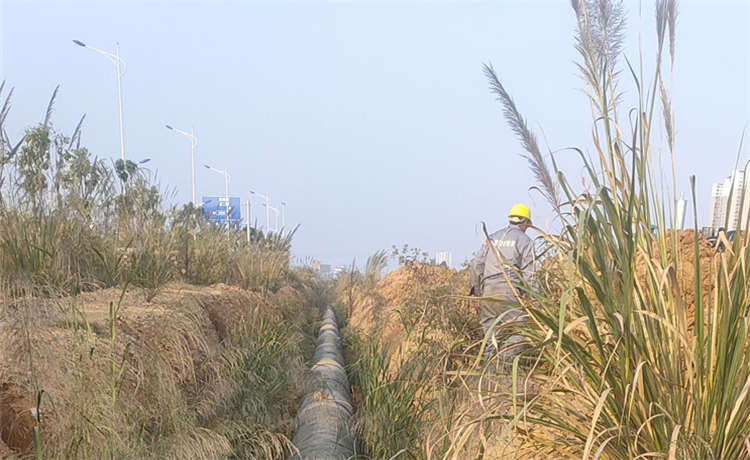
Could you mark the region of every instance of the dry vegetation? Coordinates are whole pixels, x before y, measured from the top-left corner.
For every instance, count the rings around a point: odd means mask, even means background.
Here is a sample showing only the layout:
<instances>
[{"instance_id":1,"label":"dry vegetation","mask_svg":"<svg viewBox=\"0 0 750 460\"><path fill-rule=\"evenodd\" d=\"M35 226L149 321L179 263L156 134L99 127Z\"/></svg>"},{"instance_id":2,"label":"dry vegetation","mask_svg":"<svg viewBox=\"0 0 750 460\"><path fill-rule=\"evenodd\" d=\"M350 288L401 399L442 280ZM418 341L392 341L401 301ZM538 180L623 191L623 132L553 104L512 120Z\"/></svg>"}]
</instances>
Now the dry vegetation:
<instances>
[{"instance_id":1,"label":"dry vegetation","mask_svg":"<svg viewBox=\"0 0 750 460\"><path fill-rule=\"evenodd\" d=\"M558 234L539 233L544 256L534 286L519 284L523 307L532 319L520 330L530 347L508 367L481 360L485 340L477 320L475 300L467 297L467 274L402 255L399 269L383 277L386 253L374 254L361 274L355 270L338 277L336 291L357 414L356 427L366 458L659 458L731 459L750 458L750 300L750 234L744 232L718 254L692 230L675 234L671 209L676 193L664 193L659 148L651 143L662 122L667 152L675 162L672 104L663 76L674 60L676 5L672 0L656 1L657 47L655 73L646 79L641 69L623 68L620 57L625 23L621 4L613 0L573 0L579 65L593 117L592 159L577 148L584 177L569 181L552 154L541 154L536 138L491 66L484 69L513 132L518 135L541 192L557 217ZM162 196L145 171L130 161L107 165L80 146L80 125L69 138L54 131L50 121L52 102L43 123L28 130L23 139L11 143L2 127L10 105L6 96L0 118L0 455L64 458L279 458L285 454L317 303L326 298L326 287L307 272L289 269L290 235L245 234L204 224L196 208L164 209ZM625 107L618 84L625 75L635 81L633 103Z\"/></svg>"},{"instance_id":2,"label":"dry vegetation","mask_svg":"<svg viewBox=\"0 0 750 460\"><path fill-rule=\"evenodd\" d=\"M120 302L121 289L113 288L86 293L74 298L41 299L37 298L18 299L6 305L0 320L2 351L0 355L0 418L6 421L2 440L10 447L24 453L31 449L36 421L29 410L38 407L30 389L43 390L40 407L43 449L49 458L221 458L243 454L255 457L281 458L288 441L310 341L301 326L314 320L315 309L308 306L314 293L291 287L267 296L220 284L205 288L173 283L147 304L137 292L126 293ZM33 327L26 331L23 322L26 316L33 318ZM110 304L118 310L113 325Z\"/></svg>"},{"instance_id":3,"label":"dry vegetation","mask_svg":"<svg viewBox=\"0 0 750 460\"><path fill-rule=\"evenodd\" d=\"M249 242L243 230L216 228L203 220L200 209L190 206L166 208L163 194L151 181L150 173L131 161L111 164L93 156L80 144L81 122L70 137L54 131L51 120L54 94L42 124L29 128L20 140L10 141L3 126L10 110L10 92L0 85L0 314L0 455L24 458L281 458L287 453L306 359L312 351L312 329L327 288L310 270L289 268L289 251L293 233L265 235L253 229Z\"/></svg>"},{"instance_id":4,"label":"dry vegetation","mask_svg":"<svg viewBox=\"0 0 750 460\"><path fill-rule=\"evenodd\" d=\"M560 433L547 427L534 425L528 421L515 432L509 429L508 419L513 410L513 381L507 368L502 376L496 374L478 359L484 338L477 317L477 302L465 297L468 286L468 273L419 262L405 263L385 276L371 272L342 275L337 282L341 316L348 316L346 333L352 377L359 413L359 433L363 440L365 453L375 458L389 458L395 455L420 458L542 458L551 455L580 457L580 450L554 443ZM680 232L677 241L677 269L680 291L688 310L688 329L694 328L695 288L691 281L694 268L695 231ZM522 366L516 380L516 411L543 389L551 391L555 387L541 371L527 379ZM698 237L699 263L705 270L701 278L703 292L708 292L720 256L705 240ZM545 288L551 291L564 275L557 259L549 258L537 275ZM645 284L647 264L641 259L635 268L640 282ZM576 408L584 420L592 416L592 410L582 405ZM544 363L536 362L537 368L544 368ZM366 283L367 274L375 281ZM368 439L379 440L371 444Z\"/></svg>"},{"instance_id":5,"label":"dry vegetation","mask_svg":"<svg viewBox=\"0 0 750 460\"><path fill-rule=\"evenodd\" d=\"M340 277L337 294L348 315L349 345L352 379L358 390L358 424L365 454L374 458L595 458L750 459L750 343L747 339L750 320L750 235L745 231L717 253L696 231L672 232L676 221L672 212L677 188L672 104L664 76L673 69L677 5L670 0L656 2L656 73L644 78L644 70L620 63L625 23L622 3L608 0L575 0L571 3L577 20L576 47L580 55L579 66L593 116L591 157L581 149L570 149L581 162L583 177L571 179L557 166L554 153L542 154L531 130L491 65L484 70L511 128L520 140L541 192L555 214L560 231L554 235L538 231L544 255L535 285L517 284L523 308L531 318L520 330L530 347L507 368L481 362L482 337L466 298L461 273L409 263L378 281L379 263L369 263L365 273ZM632 78L634 89L625 94L620 87L623 78ZM654 142L661 124L666 145ZM672 171L656 169L654 165L669 164L671 156ZM695 213L695 180L690 182Z\"/></svg>"},{"instance_id":6,"label":"dry vegetation","mask_svg":"<svg viewBox=\"0 0 750 460\"><path fill-rule=\"evenodd\" d=\"M338 280L338 297L341 303L341 315L350 310L345 333L351 378L357 407L357 428L365 455L370 458L446 458L510 458L513 453L519 458L528 458L529 452L519 453L498 427L497 417L503 417L512 403L507 379L500 379L487 370L485 364L478 360L484 340L477 316L477 302L465 297L468 286L468 273L420 262L409 262L368 286L365 275L343 276ZM354 291L351 305L347 304L350 288Z\"/></svg>"}]
</instances>

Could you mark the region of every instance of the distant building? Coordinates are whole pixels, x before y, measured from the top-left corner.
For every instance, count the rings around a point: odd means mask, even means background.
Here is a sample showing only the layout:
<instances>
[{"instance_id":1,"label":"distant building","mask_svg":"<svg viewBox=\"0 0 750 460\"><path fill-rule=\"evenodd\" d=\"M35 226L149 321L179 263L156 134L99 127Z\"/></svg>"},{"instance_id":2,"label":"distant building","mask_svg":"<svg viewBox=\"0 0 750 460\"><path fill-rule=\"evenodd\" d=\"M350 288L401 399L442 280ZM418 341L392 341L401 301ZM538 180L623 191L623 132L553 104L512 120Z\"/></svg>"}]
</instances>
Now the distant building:
<instances>
[{"instance_id":1,"label":"distant building","mask_svg":"<svg viewBox=\"0 0 750 460\"><path fill-rule=\"evenodd\" d=\"M320 264L320 271L319 269L320 274L324 277L331 277L332 275L332 266L329 264Z\"/></svg>"},{"instance_id":2,"label":"distant building","mask_svg":"<svg viewBox=\"0 0 750 460\"><path fill-rule=\"evenodd\" d=\"M342 265L337 266L333 267L333 272L332 270L333 277L336 277L343 273L347 271L347 267Z\"/></svg>"},{"instance_id":3,"label":"distant building","mask_svg":"<svg viewBox=\"0 0 750 460\"><path fill-rule=\"evenodd\" d=\"M311 262L311 264L310 265L313 270L318 273L319 273L323 272L321 270L322 266L319 260L315 259Z\"/></svg>"},{"instance_id":4,"label":"distant building","mask_svg":"<svg viewBox=\"0 0 750 460\"><path fill-rule=\"evenodd\" d=\"M742 170L735 170L732 175L727 177L723 181L712 184L711 201L709 211L709 218L708 223L710 228L715 232L721 227L728 231L741 229L745 230L750 207L750 180L746 180L746 173ZM746 197L743 204L743 196ZM731 204L729 202L731 194Z\"/></svg>"},{"instance_id":5,"label":"distant building","mask_svg":"<svg viewBox=\"0 0 750 460\"><path fill-rule=\"evenodd\" d=\"M449 251L440 251L435 253L435 263L438 265L445 263L447 267L452 268L452 253Z\"/></svg>"}]
</instances>

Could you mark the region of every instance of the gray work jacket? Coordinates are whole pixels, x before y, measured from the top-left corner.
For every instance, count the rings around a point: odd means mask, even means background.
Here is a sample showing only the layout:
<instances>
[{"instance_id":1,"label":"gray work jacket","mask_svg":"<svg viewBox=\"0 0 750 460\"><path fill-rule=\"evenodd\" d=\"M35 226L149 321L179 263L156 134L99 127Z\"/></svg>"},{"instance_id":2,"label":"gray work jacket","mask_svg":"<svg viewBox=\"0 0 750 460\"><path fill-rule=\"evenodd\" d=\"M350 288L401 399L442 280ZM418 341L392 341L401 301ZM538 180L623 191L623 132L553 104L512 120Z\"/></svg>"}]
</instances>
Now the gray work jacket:
<instances>
[{"instance_id":1,"label":"gray work jacket","mask_svg":"<svg viewBox=\"0 0 750 460\"><path fill-rule=\"evenodd\" d=\"M519 272L526 282L531 283L534 266L534 253L533 242L518 225L510 224L509 226L490 235L490 239L500 254L511 282L516 283L520 281ZM475 256L470 265L470 281L475 293L486 296L506 297L513 298L513 292L506 279L494 253L490 248L486 240L480 250Z\"/></svg>"}]
</instances>

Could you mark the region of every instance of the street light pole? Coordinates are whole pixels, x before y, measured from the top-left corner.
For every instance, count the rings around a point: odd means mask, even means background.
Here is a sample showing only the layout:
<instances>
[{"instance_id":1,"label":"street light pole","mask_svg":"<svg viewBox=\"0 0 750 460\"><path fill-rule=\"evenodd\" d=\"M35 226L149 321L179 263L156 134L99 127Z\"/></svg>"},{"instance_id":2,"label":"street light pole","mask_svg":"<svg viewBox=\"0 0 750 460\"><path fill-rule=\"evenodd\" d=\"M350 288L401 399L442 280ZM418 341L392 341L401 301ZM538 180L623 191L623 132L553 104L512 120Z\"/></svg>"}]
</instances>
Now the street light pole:
<instances>
[{"instance_id":1,"label":"street light pole","mask_svg":"<svg viewBox=\"0 0 750 460\"><path fill-rule=\"evenodd\" d=\"M249 244L250 240L250 233L251 235L250 228L251 223L250 206L250 201L249 199L245 202L246 208L246 227L247 241Z\"/></svg>"},{"instance_id":2,"label":"street light pole","mask_svg":"<svg viewBox=\"0 0 750 460\"><path fill-rule=\"evenodd\" d=\"M124 161L124 138L123 115L123 103L122 99L121 78L123 74L121 70L121 61L119 54L119 42L116 42L115 51L115 58L117 70L118 103L119 109L119 120L120 138L121 156Z\"/></svg>"},{"instance_id":3,"label":"street light pole","mask_svg":"<svg viewBox=\"0 0 750 460\"><path fill-rule=\"evenodd\" d=\"M279 209L269 205L270 204L264 204L265 208L266 207L267 211L269 210L274 212L275 225L274 226L274 231L278 233L279 231Z\"/></svg>"},{"instance_id":4,"label":"street light pole","mask_svg":"<svg viewBox=\"0 0 750 460\"><path fill-rule=\"evenodd\" d=\"M204 165L206 168L218 173L223 174L225 178L225 187L226 225L229 229L229 212L230 208L229 203L229 197L228 188L230 177L228 172L226 169L222 170L217 169L208 165Z\"/></svg>"},{"instance_id":5,"label":"street light pole","mask_svg":"<svg viewBox=\"0 0 750 460\"><path fill-rule=\"evenodd\" d=\"M283 201L281 203L281 208L282 224L282 228L286 229L285 220L285 211L287 202Z\"/></svg>"},{"instance_id":6,"label":"street light pole","mask_svg":"<svg viewBox=\"0 0 750 460\"><path fill-rule=\"evenodd\" d=\"M191 132L187 132L173 127L170 125L166 125L166 128L175 132L181 134L186 137L190 140L191 148L191 158L192 200L193 205L197 204L196 203L196 184L195 161L195 149L197 142L197 138L194 133L194 128L191 128Z\"/></svg>"},{"instance_id":7,"label":"street light pole","mask_svg":"<svg viewBox=\"0 0 750 460\"><path fill-rule=\"evenodd\" d=\"M125 62L120 58L119 51L119 42L116 43L114 54L88 45L78 40L72 40L77 45L89 49L105 56L115 65L117 73L117 85L118 97L119 119L120 140L121 160L125 162L124 145L123 107L121 83L121 78L125 73Z\"/></svg>"},{"instance_id":8,"label":"street light pole","mask_svg":"<svg viewBox=\"0 0 750 460\"><path fill-rule=\"evenodd\" d=\"M270 206L270 198L269 194L261 194L251 190L250 193L258 196L265 199L266 203L266 231L269 232L270 230L270 216L269 212Z\"/></svg>"},{"instance_id":9,"label":"street light pole","mask_svg":"<svg viewBox=\"0 0 750 460\"><path fill-rule=\"evenodd\" d=\"M196 204L196 183L195 160L195 148L197 143L197 139L194 133L194 127L191 127L190 142L191 140L191 159L192 189L192 198L193 206L197 205Z\"/></svg>"}]
</instances>

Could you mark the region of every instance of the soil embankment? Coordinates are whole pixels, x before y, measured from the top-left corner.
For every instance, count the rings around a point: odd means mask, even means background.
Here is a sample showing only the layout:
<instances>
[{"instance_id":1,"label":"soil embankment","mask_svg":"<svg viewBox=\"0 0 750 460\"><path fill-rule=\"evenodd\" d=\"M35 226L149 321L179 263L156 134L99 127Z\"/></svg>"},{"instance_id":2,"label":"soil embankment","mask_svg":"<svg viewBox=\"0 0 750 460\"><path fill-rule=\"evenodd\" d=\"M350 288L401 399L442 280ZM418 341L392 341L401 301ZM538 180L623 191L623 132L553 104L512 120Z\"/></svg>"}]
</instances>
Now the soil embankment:
<instances>
[{"instance_id":1,"label":"soil embankment","mask_svg":"<svg viewBox=\"0 0 750 460\"><path fill-rule=\"evenodd\" d=\"M447 345L460 335L467 333L476 327L476 304L455 298L468 292L468 273L433 265L413 263L401 267L385 276L371 288L361 287L355 295L348 320L347 327L356 333L376 339L391 353L407 356L415 350L417 343L425 340L424 331L429 340Z\"/></svg>"},{"instance_id":2,"label":"soil embankment","mask_svg":"<svg viewBox=\"0 0 750 460\"><path fill-rule=\"evenodd\" d=\"M512 381L504 370L498 375L488 375L485 360L478 357L483 335L477 321L476 302L467 300L468 278L466 271L456 271L432 265L413 263L402 266L370 285L365 279L351 287L346 282L339 285L339 302L347 308L348 362L353 363L351 374L359 435L369 456L389 458L403 449L418 458L429 453L434 457L474 458L480 454L488 458L539 458L535 451L539 444L524 441L532 437L531 430L518 437L515 432L503 433L508 415L521 407L538 392L547 391L545 374L551 367L538 362L533 378L516 380L516 398L512 396ZM686 230L677 234L672 247L672 234L667 235L669 252L663 265L674 272L675 288L672 295L679 295L683 304L687 330L692 331L696 299L695 266L700 265L700 287L704 298L712 290L719 257L716 251L703 237L698 239L698 258L695 257L695 232ZM646 269L667 272L658 265L658 257L646 264L642 253L635 261L636 283L647 290ZM558 434L549 428L533 426L534 442L553 443ZM540 275L560 279L555 259L549 259ZM677 264L671 262L676 249Z\"/></svg>"},{"instance_id":3,"label":"soil embankment","mask_svg":"<svg viewBox=\"0 0 750 460\"><path fill-rule=\"evenodd\" d=\"M110 289L85 293L75 298L47 299L28 298L5 302L0 319L0 455L23 454L30 452L37 394L41 394L39 428L46 458L102 458L112 453L117 458L218 458L234 455L270 458L281 454L288 446L307 356L313 347L305 327L313 323L317 310L304 286L287 287L264 295L225 285L204 287L174 283L149 303L138 293Z\"/></svg>"},{"instance_id":4,"label":"soil embankment","mask_svg":"<svg viewBox=\"0 0 750 460\"><path fill-rule=\"evenodd\" d=\"M366 455L372 458L389 458L399 455L423 458L426 451L439 458L449 440L447 430L454 421L449 413L461 418L468 410L455 391L461 383L445 373L470 366L481 334L474 303L463 297L468 291L468 273L443 267L414 262L402 266L371 285L363 281L350 290L344 282L339 284L339 301L349 312L345 333L347 360L350 364L356 415L357 434Z\"/></svg>"}]
</instances>

